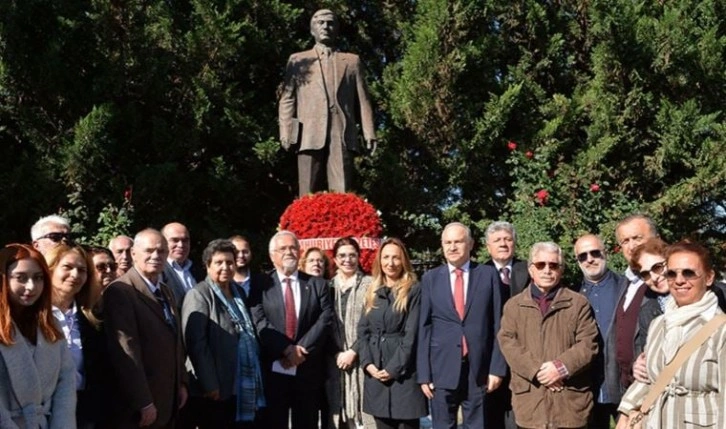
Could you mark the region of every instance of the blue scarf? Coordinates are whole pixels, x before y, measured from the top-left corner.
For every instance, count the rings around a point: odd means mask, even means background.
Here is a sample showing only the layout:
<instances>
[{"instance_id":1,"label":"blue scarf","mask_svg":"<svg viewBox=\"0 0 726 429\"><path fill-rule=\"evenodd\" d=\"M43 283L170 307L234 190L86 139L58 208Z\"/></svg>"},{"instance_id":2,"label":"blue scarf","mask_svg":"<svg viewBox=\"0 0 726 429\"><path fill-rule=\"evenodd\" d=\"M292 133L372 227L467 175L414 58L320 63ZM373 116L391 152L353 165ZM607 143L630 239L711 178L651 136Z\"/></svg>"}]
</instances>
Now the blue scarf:
<instances>
[{"instance_id":1,"label":"blue scarf","mask_svg":"<svg viewBox=\"0 0 726 429\"><path fill-rule=\"evenodd\" d=\"M236 421L250 422L254 420L256 411L262 407L266 406L262 383L261 369L259 359L259 346L251 319L237 286L232 281L230 288L233 294L233 302L228 301L216 283L207 277L206 281L210 286L217 297L224 303L228 313L238 332L238 343L237 352L238 362L235 386L237 402L236 407Z\"/></svg>"}]
</instances>

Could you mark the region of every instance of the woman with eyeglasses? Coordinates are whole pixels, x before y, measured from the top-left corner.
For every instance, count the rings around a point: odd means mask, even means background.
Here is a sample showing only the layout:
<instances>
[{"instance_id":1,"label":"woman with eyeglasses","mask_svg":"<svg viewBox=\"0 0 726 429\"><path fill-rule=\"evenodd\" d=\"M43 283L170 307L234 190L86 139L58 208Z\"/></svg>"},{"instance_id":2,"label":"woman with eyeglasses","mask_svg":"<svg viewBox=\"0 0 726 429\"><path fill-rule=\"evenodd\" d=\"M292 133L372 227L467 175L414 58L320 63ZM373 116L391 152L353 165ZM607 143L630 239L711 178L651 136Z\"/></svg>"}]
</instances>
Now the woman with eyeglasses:
<instances>
[{"instance_id":1,"label":"woman with eyeglasses","mask_svg":"<svg viewBox=\"0 0 726 429\"><path fill-rule=\"evenodd\" d=\"M668 284L663 274L666 270L665 255L667 244L658 238L652 238L633 249L632 258L632 270L640 276L649 288L645 296L649 299L642 306L638 315L638 323L639 327L636 332L635 341L634 356L639 356L644 350L647 338L647 333L651 322L664 311L669 292Z\"/></svg>"},{"instance_id":2,"label":"woman with eyeglasses","mask_svg":"<svg viewBox=\"0 0 726 429\"><path fill-rule=\"evenodd\" d=\"M362 414L363 384L363 371L358 367L359 347L357 326L361 316L366 295L372 279L363 273L359 264L360 248L356 240L351 237L346 237L337 240L333 247L334 262L337 269L336 274L330 282L332 299L335 315L331 331L332 337L331 345L333 349L329 354L328 377L325 390L329 412L328 426L336 428L355 428L361 424L366 428L374 428L375 424L371 416Z\"/></svg>"},{"instance_id":3,"label":"woman with eyeglasses","mask_svg":"<svg viewBox=\"0 0 726 429\"><path fill-rule=\"evenodd\" d=\"M644 415L637 413L647 394L654 386L667 364L672 362L679 350L708 322L724 312L719 308L716 295L710 290L716 276L708 252L702 245L689 242L680 242L668 247L665 252L666 268L663 274L667 281L671 297L666 300L664 314L658 317L651 323L645 350L649 383L637 381L625 392L619 407L621 415L616 428L621 429L633 427L654 428L674 428L701 427L726 428L726 325L722 321L708 339L689 354L684 364L677 368L674 376L669 380L665 389L661 389L652 409Z\"/></svg>"},{"instance_id":4,"label":"woman with eyeglasses","mask_svg":"<svg viewBox=\"0 0 726 429\"><path fill-rule=\"evenodd\" d=\"M215 429L229 429L256 428L260 408L265 406L259 345L252 319L244 300L245 292L241 285L234 281L237 250L231 241L224 239L215 239L208 244L201 255L207 270L207 277L186 294L182 309L182 320L185 345L193 370L190 382L190 396L188 404L183 410L181 420L184 428Z\"/></svg>"},{"instance_id":5,"label":"woman with eyeglasses","mask_svg":"<svg viewBox=\"0 0 726 429\"><path fill-rule=\"evenodd\" d=\"M418 429L419 419L427 414L427 401L416 379L416 347L420 302L420 288L406 249L402 242L396 238L390 238L383 241L373 263L373 279L365 300L365 308L358 327L359 333L360 366L366 373L363 406L364 411L374 416L378 429Z\"/></svg>"},{"instance_id":6,"label":"woman with eyeglasses","mask_svg":"<svg viewBox=\"0 0 726 429\"><path fill-rule=\"evenodd\" d=\"M304 272L313 276L328 278L329 261L324 251L317 247L312 247L305 250L299 262L299 269Z\"/></svg>"},{"instance_id":7,"label":"woman with eyeglasses","mask_svg":"<svg viewBox=\"0 0 726 429\"><path fill-rule=\"evenodd\" d=\"M92 429L105 418L106 388L110 369L107 365L106 348L106 339L100 321L98 304L101 294L101 287L98 283L92 258L81 246L70 246L66 244L62 244L47 251L45 256L51 275L53 314L60 324L76 368L76 387L77 395L76 420L78 428Z\"/></svg>"},{"instance_id":8,"label":"woman with eyeglasses","mask_svg":"<svg viewBox=\"0 0 726 429\"><path fill-rule=\"evenodd\" d=\"M61 331L58 327L51 308L52 290L48 268L42 255L32 247L20 244L11 244L0 250L0 428L44 428L57 429L76 428L76 385L74 364Z\"/></svg>"},{"instance_id":9,"label":"woman with eyeglasses","mask_svg":"<svg viewBox=\"0 0 726 429\"><path fill-rule=\"evenodd\" d=\"M95 270L96 282L100 285L102 290L106 288L111 282L117 278L117 265L110 250L102 247L92 247L88 250L92 257Z\"/></svg>"}]
</instances>

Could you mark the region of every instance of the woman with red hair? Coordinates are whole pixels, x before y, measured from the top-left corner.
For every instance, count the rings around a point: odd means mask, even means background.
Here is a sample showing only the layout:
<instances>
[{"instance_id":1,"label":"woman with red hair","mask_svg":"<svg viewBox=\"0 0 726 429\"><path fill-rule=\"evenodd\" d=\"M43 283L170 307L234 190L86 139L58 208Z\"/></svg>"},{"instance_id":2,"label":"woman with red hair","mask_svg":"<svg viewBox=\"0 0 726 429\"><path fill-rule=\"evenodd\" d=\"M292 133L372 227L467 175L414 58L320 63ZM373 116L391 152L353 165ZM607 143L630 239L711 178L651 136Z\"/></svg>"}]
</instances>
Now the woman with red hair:
<instances>
[{"instance_id":1,"label":"woman with red hair","mask_svg":"<svg viewBox=\"0 0 726 429\"><path fill-rule=\"evenodd\" d=\"M11 244L0 250L0 427L38 428L59 429L76 428L75 413L76 402L74 365L62 333L57 326L51 310L51 291L50 275L43 256L29 245Z\"/></svg>"}]
</instances>

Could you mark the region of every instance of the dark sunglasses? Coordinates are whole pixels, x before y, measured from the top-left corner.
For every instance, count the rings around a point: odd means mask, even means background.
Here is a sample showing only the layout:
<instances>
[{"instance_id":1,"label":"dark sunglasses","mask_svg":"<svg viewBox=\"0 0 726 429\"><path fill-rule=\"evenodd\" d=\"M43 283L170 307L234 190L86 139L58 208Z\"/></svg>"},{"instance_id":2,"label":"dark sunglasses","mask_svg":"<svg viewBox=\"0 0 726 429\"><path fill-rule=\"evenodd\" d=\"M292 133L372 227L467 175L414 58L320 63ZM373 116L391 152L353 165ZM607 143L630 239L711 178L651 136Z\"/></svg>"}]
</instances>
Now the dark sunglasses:
<instances>
[{"instance_id":1,"label":"dark sunglasses","mask_svg":"<svg viewBox=\"0 0 726 429\"><path fill-rule=\"evenodd\" d=\"M100 263L95 265L96 270L100 272L104 272L107 270L115 271L117 268L117 264L115 263Z\"/></svg>"},{"instance_id":2,"label":"dark sunglasses","mask_svg":"<svg viewBox=\"0 0 726 429\"><path fill-rule=\"evenodd\" d=\"M595 259L602 259L603 255L602 251L598 249L593 249L595 250L591 250L588 252L583 252L578 254L576 259L580 262L584 262L588 260L588 255Z\"/></svg>"},{"instance_id":3,"label":"dark sunglasses","mask_svg":"<svg viewBox=\"0 0 726 429\"><path fill-rule=\"evenodd\" d=\"M561 266L561 264L552 262L547 262L542 261L538 262L535 262L530 265L534 266L537 270L542 270L546 267L548 267L552 270L559 270Z\"/></svg>"},{"instance_id":4,"label":"dark sunglasses","mask_svg":"<svg viewBox=\"0 0 726 429\"><path fill-rule=\"evenodd\" d=\"M39 239L48 239L56 243L58 243L64 240L69 243L71 243L72 239L71 234L67 233L56 232L52 232L44 235L38 238Z\"/></svg>"},{"instance_id":5,"label":"dark sunglasses","mask_svg":"<svg viewBox=\"0 0 726 429\"><path fill-rule=\"evenodd\" d=\"M643 270L638 273L641 278L646 281L650 279L652 274L661 275L665 270L666 266L666 262L664 261L659 263L654 264L649 270Z\"/></svg>"},{"instance_id":6,"label":"dark sunglasses","mask_svg":"<svg viewBox=\"0 0 726 429\"><path fill-rule=\"evenodd\" d=\"M695 270L687 268L685 269L676 270L672 269L665 270L665 276L668 281L675 281L679 273L686 281L694 280L700 278L703 274L698 274Z\"/></svg>"}]
</instances>

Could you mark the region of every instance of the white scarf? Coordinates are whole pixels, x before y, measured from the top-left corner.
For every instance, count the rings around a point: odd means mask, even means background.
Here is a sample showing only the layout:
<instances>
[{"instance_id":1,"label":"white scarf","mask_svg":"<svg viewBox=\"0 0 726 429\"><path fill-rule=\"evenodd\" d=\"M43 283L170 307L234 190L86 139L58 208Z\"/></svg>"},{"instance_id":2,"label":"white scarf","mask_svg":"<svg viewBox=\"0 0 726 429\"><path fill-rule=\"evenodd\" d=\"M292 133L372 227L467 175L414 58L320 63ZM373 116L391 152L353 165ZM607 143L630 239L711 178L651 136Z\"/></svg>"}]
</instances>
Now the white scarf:
<instances>
[{"instance_id":1,"label":"white scarf","mask_svg":"<svg viewBox=\"0 0 726 429\"><path fill-rule=\"evenodd\" d=\"M690 337L693 333L693 323L696 319L701 318L705 321L711 320L715 315L718 308L718 301L716 295L708 289L703 297L695 303L679 307L676 303L672 296L667 299L664 312L665 332L663 344L663 351L666 364L670 362L680 348Z\"/></svg>"}]
</instances>

